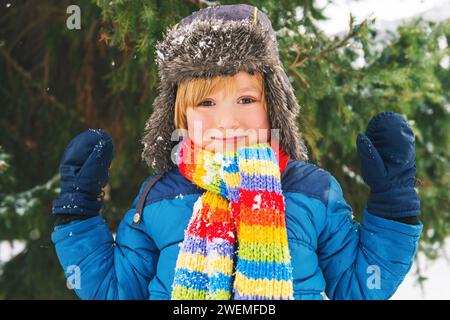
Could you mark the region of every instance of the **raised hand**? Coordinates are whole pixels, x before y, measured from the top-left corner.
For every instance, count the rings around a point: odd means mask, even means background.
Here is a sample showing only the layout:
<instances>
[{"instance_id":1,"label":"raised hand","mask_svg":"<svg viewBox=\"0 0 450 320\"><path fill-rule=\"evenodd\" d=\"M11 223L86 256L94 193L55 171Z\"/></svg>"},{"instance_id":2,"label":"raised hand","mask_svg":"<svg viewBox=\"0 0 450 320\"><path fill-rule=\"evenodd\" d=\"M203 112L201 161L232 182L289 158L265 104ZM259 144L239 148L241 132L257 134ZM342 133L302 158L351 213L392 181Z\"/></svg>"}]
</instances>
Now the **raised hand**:
<instances>
[{"instance_id":1,"label":"raised hand","mask_svg":"<svg viewBox=\"0 0 450 320\"><path fill-rule=\"evenodd\" d=\"M71 140L66 149L61 160L60 166L61 182L60 181L61 191L59 197L54 200L52 210L53 214L77 214L93 216L98 214L103 202L101 197L102 189L108 182L108 171L113 158L114 148L111 137L104 131L100 130L89 129L81 133Z\"/></svg>"},{"instance_id":2,"label":"raised hand","mask_svg":"<svg viewBox=\"0 0 450 320\"><path fill-rule=\"evenodd\" d=\"M360 160L362 177L371 190L370 196L367 205L367 210L372 213L381 216L390 218L401 217L418 216L420 212L420 201L414 188L416 172L415 151L415 138L412 130L408 125L404 117L394 112L383 112L372 118L369 123L365 135L359 134L357 138L357 150Z\"/></svg>"}]
</instances>

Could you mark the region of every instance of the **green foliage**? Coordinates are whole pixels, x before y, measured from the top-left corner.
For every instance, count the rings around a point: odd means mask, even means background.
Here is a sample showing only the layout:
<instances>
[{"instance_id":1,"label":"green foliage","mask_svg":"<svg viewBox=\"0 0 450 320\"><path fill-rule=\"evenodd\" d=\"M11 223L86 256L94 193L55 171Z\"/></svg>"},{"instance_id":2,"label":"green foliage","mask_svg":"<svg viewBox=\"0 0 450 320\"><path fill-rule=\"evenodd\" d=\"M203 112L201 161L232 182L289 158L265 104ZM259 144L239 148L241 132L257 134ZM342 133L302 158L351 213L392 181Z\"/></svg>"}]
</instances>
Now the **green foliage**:
<instances>
[{"instance_id":1,"label":"green foliage","mask_svg":"<svg viewBox=\"0 0 450 320\"><path fill-rule=\"evenodd\" d=\"M146 120L152 111L152 103L158 93L158 80L155 59L155 44L163 36L164 30L192 12L207 5L207 1L191 0L132 0L80 0L75 3L81 7L82 30L70 30L65 27L66 9L73 1L30 1L14 3L9 9L0 13L0 158L0 241L20 240L26 242L26 249L4 265L0 265L0 298L74 298L73 293L68 290L50 239L52 228L51 201L59 192L58 164L65 147L72 137L86 128L99 127L112 134L116 151L112 166L110 182L110 200L106 202L103 213L113 232L136 195L142 182L150 172L140 158L141 146L139 142ZM324 18L313 0L281 1L247 1L268 14L277 33L282 60L302 108L299 125L310 152L311 161L331 172L340 181L346 197L359 219L369 191L359 176L359 164L355 147L356 134L363 131L371 117L381 111L392 110L404 114L410 122L416 135L417 164L424 231L420 249L432 258L438 254L439 246L449 233L450 215L448 194L449 106L449 71L439 62L450 53L448 47L438 46L444 39L450 43L450 25L448 21L438 24L415 21L401 27L387 38L379 39L372 21L357 22L350 16L348 34L331 39L317 28L316 21ZM233 1L219 1L223 4L237 3Z\"/></svg>"},{"instance_id":2,"label":"green foliage","mask_svg":"<svg viewBox=\"0 0 450 320\"><path fill-rule=\"evenodd\" d=\"M436 256L435 244L444 242L450 231L450 215L448 193L449 172L448 167L449 134L448 130L449 110L448 66L444 68L440 62L450 53L448 48L440 48L438 42L450 36L450 27L448 23L437 24L414 21L399 28L398 33L390 36L382 47L375 37L376 33L370 28L370 21L354 26L351 20L349 34L342 39L331 42L320 33L293 35L291 39L283 38L283 43L288 47L281 52L286 53L286 60L293 61L287 68L291 73L299 101L304 107L303 116L300 120L314 162L318 163L334 174L341 183L346 196L358 216L364 207L368 190L359 176L359 161L354 148L357 132L363 132L370 118L381 111L392 110L405 115L416 134L417 176L421 182L419 189L423 214L424 232L421 245L425 253L432 257ZM365 65L355 66L354 61L360 55L364 57Z\"/></svg>"}]
</instances>

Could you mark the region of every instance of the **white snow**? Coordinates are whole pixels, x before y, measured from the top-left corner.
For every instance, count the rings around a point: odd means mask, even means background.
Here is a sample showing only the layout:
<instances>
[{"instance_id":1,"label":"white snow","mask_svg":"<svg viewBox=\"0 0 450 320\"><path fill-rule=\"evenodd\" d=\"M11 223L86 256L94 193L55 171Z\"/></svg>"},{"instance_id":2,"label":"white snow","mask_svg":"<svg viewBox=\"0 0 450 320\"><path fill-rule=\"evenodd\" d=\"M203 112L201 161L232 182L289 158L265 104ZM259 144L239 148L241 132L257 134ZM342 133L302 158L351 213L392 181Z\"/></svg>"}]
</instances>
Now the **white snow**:
<instances>
[{"instance_id":1,"label":"white snow","mask_svg":"<svg viewBox=\"0 0 450 320\"><path fill-rule=\"evenodd\" d=\"M180 34L180 35L175 38L174 38L172 42L177 45L178 45L182 44L185 38L186 37L182 34Z\"/></svg>"},{"instance_id":2,"label":"white snow","mask_svg":"<svg viewBox=\"0 0 450 320\"><path fill-rule=\"evenodd\" d=\"M196 201L194 204L193 211L195 213L199 212L203 208L202 203L202 197L200 196Z\"/></svg>"},{"instance_id":3,"label":"white snow","mask_svg":"<svg viewBox=\"0 0 450 320\"><path fill-rule=\"evenodd\" d=\"M207 242L207 247L206 249L208 253L207 254L205 261L205 267L204 271L210 276L212 276L217 275L219 271L214 268L213 264L222 257L217 250L218 247L222 245L226 242L226 240L221 238L213 238L212 240Z\"/></svg>"},{"instance_id":4,"label":"white snow","mask_svg":"<svg viewBox=\"0 0 450 320\"><path fill-rule=\"evenodd\" d=\"M261 201L262 201L261 194L257 194L256 196L255 194L254 201L257 203L253 203L252 210L260 209Z\"/></svg>"},{"instance_id":5,"label":"white snow","mask_svg":"<svg viewBox=\"0 0 450 320\"><path fill-rule=\"evenodd\" d=\"M221 169L223 166L223 156L220 152L216 152L213 157L212 159L211 159L207 157L204 158L204 166L206 174L206 175L202 177L202 180L205 184L209 185L218 174L221 174Z\"/></svg>"},{"instance_id":6,"label":"white snow","mask_svg":"<svg viewBox=\"0 0 450 320\"><path fill-rule=\"evenodd\" d=\"M450 57L447 55L443 57L440 63L441 67L445 69L449 69L450 63Z\"/></svg>"},{"instance_id":7,"label":"white snow","mask_svg":"<svg viewBox=\"0 0 450 320\"><path fill-rule=\"evenodd\" d=\"M159 59L163 61L165 58L163 53L159 50L156 51L158 58L159 56Z\"/></svg>"},{"instance_id":8,"label":"white snow","mask_svg":"<svg viewBox=\"0 0 450 320\"><path fill-rule=\"evenodd\" d=\"M424 300L433 299L446 300L450 299L450 236L441 250L444 252L434 261L429 261L422 252L418 254L418 258L414 263L410 271L391 299L394 300ZM416 272L419 265L421 271L421 275L427 278L423 284L423 292L417 280Z\"/></svg>"},{"instance_id":9,"label":"white snow","mask_svg":"<svg viewBox=\"0 0 450 320\"><path fill-rule=\"evenodd\" d=\"M13 240L12 242L8 241L0 241L0 265L7 262L14 257L20 253L25 249L26 245L26 241L18 240Z\"/></svg>"},{"instance_id":10,"label":"white snow","mask_svg":"<svg viewBox=\"0 0 450 320\"><path fill-rule=\"evenodd\" d=\"M223 159L223 154L219 152L217 152L215 153L213 158L214 162L219 163L219 164L222 163Z\"/></svg>"},{"instance_id":11,"label":"white snow","mask_svg":"<svg viewBox=\"0 0 450 320\"><path fill-rule=\"evenodd\" d=\"M445 36L443 35L438 38L438 45L441 50L443 50L447 48L448 46L448 44Z\"/></svg>"},{"instance_id":12,"label":"white snow","mask_svg":"<svg viewBox=\"0 0 450 320\"><path fill-rule=\"evenodd\" d=\"M316 6L319 8L325 8L324 14L328 19L324 21L318 21L318 25L329 35L339 34L348 30L349 17L350 11L356 19L357 23L369 17L376 18L375 26L379 30L394 30L398 25L406 20L420 16L431 21L441 21L450 17L450 10L449 12L450 2L447 0L429 0L425 1L421 0L362 0L358 1L352 0L334 0L329 5L327 0L318 0Z\"/></svg>"},{"instance_id":13,"label":"white snow","mask_svg":"<svg viewBox=\"0 0 450 320\"><path fill-rule=\"evenodd\" d=\"M15 203L15 211L18 215L22 216L27 213L27 211L37 204L38 200L34 198L29 197L29 194L24 194L24 196L22 197L17 198L17 199Z\"/></svg>"},{"instance_id":14,"label":"white snow","mask_svg":"<svg viewBox=\"0 0 450 320\"><path fill-rule=\"evenodd\" d=\"M232 160L228 158L227 160L225 157L222 160L222 164L219 170L219 174L222 180L224 180L226 183L225 175L226 171L224 170L233 164Z\"/></svg>"}]
</instances>

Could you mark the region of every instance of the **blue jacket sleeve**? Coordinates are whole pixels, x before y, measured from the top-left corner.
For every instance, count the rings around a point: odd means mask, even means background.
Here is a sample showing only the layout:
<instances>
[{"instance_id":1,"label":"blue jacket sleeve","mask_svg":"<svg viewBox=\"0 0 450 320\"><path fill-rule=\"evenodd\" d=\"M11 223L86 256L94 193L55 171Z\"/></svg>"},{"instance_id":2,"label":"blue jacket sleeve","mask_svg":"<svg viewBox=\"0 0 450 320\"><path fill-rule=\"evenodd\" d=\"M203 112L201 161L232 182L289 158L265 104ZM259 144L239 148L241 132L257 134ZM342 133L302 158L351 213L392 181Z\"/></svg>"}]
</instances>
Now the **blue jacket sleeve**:
<instances>
[{"instance_id":1,"label":"blue jacket sleeve","mask_svg":"<svg viewBox=\"0 0 450 320\"><path fill-rule=\"evenodd\" d=\"M319 236L318 247L319 263L326 281L326 294L331 299L388 299L393 295L411 267L418 247L418 241L422 230L423 224L411 225L378 217L369 213L365 208L363 212L363 221L361 225L353 219L352 208L346 203L339 183L331 176L330 186L324 227Z\"/></svg>"},{"instance_id":2,"label":"blue jacket sleeve","mask_svg":"<svg viewBox=\"0 0 450 320\"><path fill-rule=\"evenodd\" d=\"M83 220L79 220L55 227L51 237L55 246L57 255L68 280L78 296L82 299L149 299L148 284L154 275L159 252L155 244L145 231L144 223L134 226L132 221L136 199L133 206L126 214L119 226L115 241L102 216L98 216Z\"/></svg>"}]
</instances>

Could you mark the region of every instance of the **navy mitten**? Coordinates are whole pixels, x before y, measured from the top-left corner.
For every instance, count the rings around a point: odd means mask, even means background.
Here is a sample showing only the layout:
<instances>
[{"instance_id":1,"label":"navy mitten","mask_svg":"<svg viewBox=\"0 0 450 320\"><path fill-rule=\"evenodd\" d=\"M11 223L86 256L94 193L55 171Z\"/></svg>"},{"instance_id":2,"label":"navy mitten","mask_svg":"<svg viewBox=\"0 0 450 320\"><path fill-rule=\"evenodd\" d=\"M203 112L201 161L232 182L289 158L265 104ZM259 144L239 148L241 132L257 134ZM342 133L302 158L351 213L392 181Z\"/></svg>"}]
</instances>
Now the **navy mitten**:
<instances>
[{"instance_id":1,"label":"navy mitten","mask_svg":"<svg viewBox=\"0 0 450 320\"><path fill-rule=\"evenodd\" d=\"M391 219L410 217L417 217L420 212L420 201L414 188L416 172L415 153L415 138L412 130L408 125L404 117L394 112L382 112L374 117L369 123L365 135L359 134L357 138L357 150L360 160L362 177L371 190L366 209L371 213L378 216Z\"/></svg>"},{"instance_id":2,"label":"navy mitten","mask_svg":"<svg viewBox=\"0 0 450 320\"><path fill-rule=\"evenodd\" d=\"M108 183L108 171L113 157L114 149L111 137L105 131L99 130L89 129L76 136L68 145L63 155L60 165L60 170L61 180L60 185L61 189L59 197L53 201L52 213L55 215L73 215L90 217L98 214L103 204L102 195L102 188Z\"/></svg>"}]
</instances>

